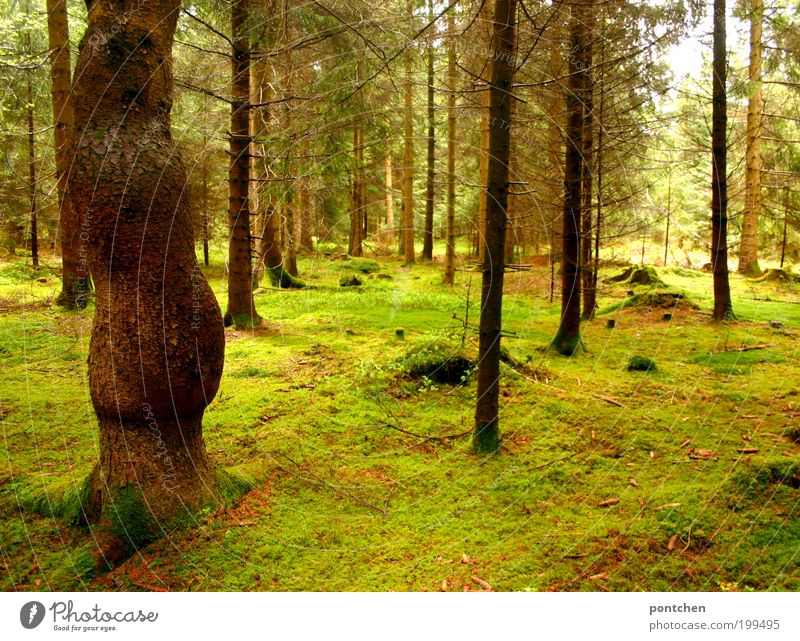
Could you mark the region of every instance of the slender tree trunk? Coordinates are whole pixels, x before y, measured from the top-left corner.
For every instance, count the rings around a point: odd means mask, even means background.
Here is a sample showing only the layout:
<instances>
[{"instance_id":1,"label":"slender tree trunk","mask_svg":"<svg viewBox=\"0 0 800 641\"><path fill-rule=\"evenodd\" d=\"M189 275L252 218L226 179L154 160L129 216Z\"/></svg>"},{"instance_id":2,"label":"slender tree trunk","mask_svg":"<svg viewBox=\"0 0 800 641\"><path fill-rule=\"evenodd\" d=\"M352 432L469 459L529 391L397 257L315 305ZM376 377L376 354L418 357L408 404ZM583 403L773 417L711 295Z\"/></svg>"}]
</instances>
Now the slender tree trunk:
<instances>
[{"instance_id":1,"label":"slender tree trunk","mask_svg":"<svg viewBox=\"0 0 800 641\"><path fill-rule=\"evenodd\" d=\"M66 0L47 0L48 24L48 35L50 51L52 96L54 125L54 140L59 211L59 233L62 261L62 287L57 302L60 306L70 309L85 307L88 288L88 276L85 261L81 262L79 221L71 207L67 184L70 158L68 149L74 117L69 95L71 87L71 61Z\"/></svg>"},{"instance_id":2,"label":"slender tree trunk","mask_svg":"<svg viewBox=\"0 0 800 641\"><path fill-rule=\"evenodd\" d=\"M594 84L592 71L593 57L593 47L591 42L594 38L595 8L591 4L587 9L586 25L587 39L584 50L583 67L585 71L582 99L584 111L583 126L582 190L581 221L582 228L581 245L581 271L583 302L582 318L588 320L593 319L596 311L596 295L592 280L592 253L593 209L592 205L594 176Z\"/></svg>"},{"instance_id":3,"label":"slender tree trunk","mask_svg":"<svg viewBox=\"0 0 800 641\"><path fill-rule=\"evenodd\" d=\"M479 161L479 183L480 187L479 196L478 222L476 232L476 252L479 262L483 264L485 253L485 240L483 233L486 224L487 208L487 193L489 154L490 118L489 95L488 90L481 93L481 115ZM488 0L485 5L489 5Z\"/></svg>"},{"instance_id":4,"label":"slender tree trunk","mask_svg":"<svg viewBox=\"0 0 800 641\"><path fill-rule=\"evenodd\" d=\"M516 198L511 187L509 187L506 219L505 260L506 264L511 264L514 260L515 248L517 244L516 213L515 207L516 203ZM518 164L516 158L516 146L514 138L511 136L510 143L508 167L510 183L518 182ZM513 100L510 105L509 120L509 127L513 126L515 106Z\"/></svg>"},{"instance_id":5,"label":"slender tree trunk","mask_svg":"<svg viewBox=\"0 0 800 641\"><path fill-rule=\"evenodd\" d=\"M762 27L764 15L764 0L750 0L750 45L749 68L750 95L748 105L746 141L747 139L745 178L746 185L745 202L740 245L738 271L743 274L754 275L760 272L758 261L758 225L761 207L761 150L763 107L762 84Z\"/></svg>"},{"instance_id":6,"label":"slender tree trunk","mask_svg":"<svg viewBox=\"0 0 800 641\"><path fill-rule=\"evenodd\" d=\"M712 317L716 320L722 320L733 315L729 284L727 238L727 206L728 202L727 189L727 141L726 50L726 0L714 0L713 58L712 127L712 234L711 259L713 270L714 308Z\"/></svg>"},{"instance_id":7,"label":"slender tree trunk","mask_svg":"<svg viewBox=\"0 0 800 641\"><path fill-rule=\"evenodd\" d=\"M363 207L362 196L363 192L361 160L362 142L362 124L358 121L353 127L353 167L351 197L351 223L349 255L354 256L362 256L363 252L362 246L363 240Z\"/></svg>"},{"instance_id":8,"label":"slender tree trunk","mask_svg":"<svg viewBox=\"0 0 800 641\"><path fill-rule=\"evenodd\" d=\"M444 278L444 283L450 286L454 285L455 267L455 168L456 146L456 49L455 19L452 10L448 15L448 95L447 102L448 118L447 179L446 248Z\"/></svg>"},{"instance_id":9,"label":"slender tree trunk","mask_svg":"<svg viewBox=\"0 0 800 641\"><path fill-rule=\"evenodd\" d=\"M783 226L781 250L780 268L783 269L785 260L787 237L787 226L789 210L789 184L784 185L784 205Z\"/></svg>"},{"instance_id":10,"label":"slender tree trunk","mask_svg":"<svg viewBox=\"0 0 800 641\"><path fill-rule=\"evenodd\" d=\"M265 269L272 285L284 288L302 288L304 283L290 275L284 268L280 238L281 234L280 215L270 194L266 191L261 199L264 212L263 221L258 247L256 266L254 273L254 289L260 280L262 272ZM258 104L268 103L275 95L272 82L271 66L258 59L255 64L254 77L258 80L254 83L257 88L254 101ZM256 138L265 138L270 128L271 122L270 113L265 106L251 111L253 129L256 133ZM261 159L262 177L266 179L273 177L272 160L264 143L258 143L259 156Z\"/></svg>"},{"instance_id":11,"label":"slender tree trunk","mask_svg":"<svg viewBox=\"0 0 800 641\"><path fill-rule=\"evenodd\" d=\"M284 266L287 272L293 277L297 277L298 273L296 245L297 232L296 225L296 217L294 200L295 198L295 186L293 185L286 190L283 209L283 230L285 242L284 249ZM287 159L286 169L283 175L294 176L294 165L291 161Z\"/></svg>"},{"instance_id":12,"label":"slender tree trunk","mask_svg":"<svg viewBox=\"0 0 800 641\"><path fill-rule=\"evenodd\" d=\"M313 251L312 219L312 204L307 182L307 177L302 177L299 196L300 200L300 247L304 250L309 251Z\"/></svg>"},{"instance_id":13,"label":"slender tree trunk","mask_svg":"<svg viewBox=\"0 0 800 641\"><path fill-rule=\"evenodd\" d=\"M554 88L551 92L549 103L548 134L548 170L547 175L548 197L547 209L549 214L547 222L548 244L548 260L551 274L550 283L550 303L554 300L556 280L555 275L555 263L561 259L560 252L561 231L563 214L563 155L562 133L557 118L563 99L563 93ZM559 77L561 73L562 57L558 46L554 46L550 53L549 66L549 75L553 78ZM558 41L560 34L554 35L554 40Z\"/></svg>"},{"instance_id":14,"label":"slender tree trunk","mask_svg":"<svg viewBox=\"0 0 800 641\"><path fill-rule=\"evenodd\" d=\"M209 267L209 206L208 183L208 166L205 158L202 159L202 198L203 204L202 227L202 236L203 254L204 266ZM204 153L207 146L204 143Z\"/></svg>"},{"instance_id":15,"label":"slender tree trunk","mask_svg":"<svg viewBox=\"0 0 800 641\"><path fill-rule=\"evenodd\" d=\"M583 66L585 43L585 28L575 6L571 6L569 75L567 91L567 115L568 119L566 133L567 142L564 177L564 206L562 240L562 297L560 326L552 344L560 354L572 356L581 343L580 332L581 297L580 264L581 199L583 112L581 97L585 83L585 70Z\"/></svg>"},{"instance_id":16,"label":"slender tree trunk","mask_svg":"<svg viewBox=\"0 0 800 641\"><path fill-rule=\"evenodd\" d=\"M600 75L597 85L599 100L597 123L596 177L596 210L594 236L594 260L592 272L592 286L595 297L595 308L597 305L596 300L600 259L601 229L603 218L603 164L604 142L605 112L605 49L606 43L605 16L602 16L599 38L600 49L598 66Z\"/></svg>"},{"instance_id":17,"label":"slender tree trunk","mask_svg":"<svg viewBox=\"0 0 800 641\"><path fill-rule=\"evenodd\" d=\"M473 445L477 452L496 453L500 446L499 423L499 381L500 347L502 323L502 303L505 260L504 249L508 200L511 108L514 67L516 0L496 0L495 5L492 49L495 53L491 69L491 81L489 90L491 127L489 145L487 218L485 231L486 249L483 265L477 385L477 396Z\"/></svg>"},{"instance_id":18,"label":"slender tree trunk","mask_svg":"<svg viewBox=\"0 0 800 641\"><path fill-rule=\"evenodd\" d=\"M434 206L435 158L435 134L434 75L434 54L433 45L429 38L427 46L427 153L426 207L424 237L422 256L424 260L432 261L433 253L433 228ZM433 20L433 0L428 0L429 18Z\"/></svg>"},{"instance_id":19,"label":"slender tree trunk","mask_svg":"<svg viewBox=\"0 0 800 641\"><path fill-rule=\"evenodd\" d=\"M413 51L409 44L405 56L404 124L404 143L403 188L403 211L404 221L403 228L404 259L406 264L413 264L415 260L414 235L413 186L414 163L413 152L413 94L412 73ZM412 4L408 2L407 9L409 21L413 18Z\"/></svg>"},{"instance_id":20,"label":"slender tree trunk","mask_svg":"<svg viewBox=\"0 0 800 641\"><path fill-rule=\"evenodd\" d=\"M490 119L490 102L489 89L481 80L480 89L480 111L481 119L480 123L479 154L479 202L475 249L479 263L483 265L485 253L485 239L483 235L486 224L489 151ZM485 0L482 4L478 19L478 25L480 29L480 37L486 39L480 41L480 45L485 45L488 56L479 62L483 68L479 70L479 75L484 76L484 68L493 61L495 53L492 48L493 29L492 22L493 5L489 0Z\"/></svg>"},{"instance_id":21,"label":"slender tree trunk","mask_svg":"<svg viewBox=\"0 0 800 641\"><path fill-rule=\"evenodd\" d=\"M246 0L234 0L231 6L231 15L233 50L232 63L232 88L229 183L230 194L229 209L230 240L229 249L228 305L224 320L226 325L244 327L261 323L261 319L256 311L252 290L253 273L252 266L252 241L250 223L249 189L250 185L250 47L247 26L249 14Z\"/></svg>"},{"instance_id":22,"label":"slender tree trunk","mask_svg":"<svg viewBox=\"0 0 800 641\"><path fill-rule=\"evenodd\" d=\"M180 8L179 0L151 0L129 15L123 1L93 2L76 69L73 96L75 123L69 184L74 206L87 217L87 260L96 285L96 306L88 359L89 389L99 424L99 464L90 479L85 516L107 522L129 547L137 547L171 529L173 521L185 522L191 511L217 498L216 479L203 442L202 419L205 408L217 392L224 360L224 332L219 306L197 263L186 186L187 177L170 132L172 96L172 44Z\"/></svg>"},{"instance_id":23,"label":"slender tree trunk","mask_svg":"<svg viewBox=\"0 0 800 641\"><path fill-rule=\"evenodd\" d=\"M672 168L670 167L668 174L668 183L667 206L666 218L665 241L664 262L664 266L667 266L668 262L670 237L671 211L672 175Z\"/></svg>"},{"instance_id":24,"label":"slender tree trunk","mask_svg":"<svg viewBox=\"0 0 800 641\"><path fill-rule=\"evenodd\" d=\"M384 242L389 243L393 237L395 224L394 217L393 188L393 173L391 152L388 152L385 159L385 233L383 237Z\"/></svg>"},{"instance_id":25,"label":"slender tree trunk","mask_svg":"<svg viewBox=\"0 0 800 641\"><path fill-rule=\"evenodd\" d=\"M32 265L34 270L39 270L38 241L37 203L36 196L37 187L36 180L35 132L34 125L32 72L29 70L26 75L27 79L27 120L28 130L27 134L28 150L29 208L31 249ZM26 34L28 49L30 51L30 33Z\"/></svg>"}]
</instances>

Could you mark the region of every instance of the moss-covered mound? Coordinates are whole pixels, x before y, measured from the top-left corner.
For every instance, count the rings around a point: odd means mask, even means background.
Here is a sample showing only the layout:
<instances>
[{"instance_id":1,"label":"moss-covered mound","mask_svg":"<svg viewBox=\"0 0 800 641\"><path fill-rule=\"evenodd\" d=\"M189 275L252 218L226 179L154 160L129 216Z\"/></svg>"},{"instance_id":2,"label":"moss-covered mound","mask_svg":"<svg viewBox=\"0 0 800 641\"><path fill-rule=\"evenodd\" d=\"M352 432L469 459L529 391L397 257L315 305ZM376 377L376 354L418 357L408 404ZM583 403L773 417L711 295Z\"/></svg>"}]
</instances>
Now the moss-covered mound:
<instances>
[{"instance_id":1,"label":"moss-covered mound","mask_svg":"<svg viewBox=\"0 0 800 641\"><path fill-rule=\"evenodd\" d=\"M608 308L601 310L598 315L605 314L631 307L647 310L660 309L668 309L672 310L679 309L698 310L699 306L689 298L685 292L671 288L654 288L630 296L626 299Z\"/></svg>"},{"instance_id":2,"label":"moss-covered mound","mask_svg":"<svg viewBox=\"0 0 800 641\"><path fill-rule=\"evenodd\" d=\"M789 269L766 269L761 275L753 279L754 282L767 282L792 283L796 283L800 282L800 275L795 274Z\"/></svg>"},{"instance_id":3,"label":"moss-covered mound","mask_svg":"<svg viewBox=\"0 0 800 641\"><path fill-rule=\"evenodd\" d=\"M380 271L381 267L377 261L371 259L359 257L350 257L341 264L341 269L364 274L372 274Z\"/></svg>"},{"instance_id":4,"label":"moss-covered mound","mask_svg":"<svg viewBox=\"0 0 800 641\"><path fill-rule=\"evenodd\" d=\"M425 378L442 384L456 385L466 382L476 368L476 355L466 348L461 348L457 341L445 339L439 339L426 342L411 348L398 362L399 369L406 375L415 379L421 379Z\"/></svg>"}]
</instances>

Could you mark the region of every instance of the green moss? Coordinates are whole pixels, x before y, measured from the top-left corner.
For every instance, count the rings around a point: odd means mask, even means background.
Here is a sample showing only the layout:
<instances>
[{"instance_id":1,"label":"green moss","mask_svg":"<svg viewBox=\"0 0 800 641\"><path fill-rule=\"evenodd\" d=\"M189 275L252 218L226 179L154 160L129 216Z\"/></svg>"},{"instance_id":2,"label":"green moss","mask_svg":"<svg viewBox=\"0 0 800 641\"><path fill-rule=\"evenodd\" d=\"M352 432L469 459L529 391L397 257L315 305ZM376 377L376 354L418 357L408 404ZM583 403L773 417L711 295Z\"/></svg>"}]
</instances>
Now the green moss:
<instances>
[{"instance_id":1,"label":"green moss","mask_svg":"<svg viewBox=\"0 0 800 641\"><path fill-rule=\"evenodd\" d=\"M284 289L302 289L306 287L306 285L304 281L292 275L282 267L274 267L265 270L272 286Z\"/></svg>"},{"instance_id":2,"label":"green moss","mask_svg":"<svg viewBox=\"0 0 800 641\"><path fill-rule=\"evenodd\" d=\"M613 333L598 323L583 323L580 330L595 349L578 359L564 359L546 348L560 319L560 306L524 287L534 277L546 281L548 271L508 275L503 324L514 335L502 340L525 365L501 369L500 455L475 457L472 443L476 388L472 378L455 387L406 376L403 367L411 349L441 343L444 355L459 354L464 333L464 358L475 362L477 335L463 329L468 273L458 272L455 288L440 286L441 264L418 264L412 279L397 259L378 263L394 280L372 279L362 291L338 287L343 262L304 255L298 267L316 287L294 292L266 288L255 298L259 313L270 321L267 331L229 333L221 389L204 416L204 437L212 460L223 470L218 477L221 510L211 508L169 525L169 535L148 544L111 575L91 580L96 544L89 529L54 523L52 512L75 513L66 508L19 511L19 500L30 507L43 484L90 469L96 456L96 428L87 399L85 362L92 315L35 307L57 290L58 282L40 283L13 265L0 263L0 298L16 300L13 313L0 314L0 344L6 351L0 373L4 457L0 457L0 536L7 565L0 587L7 590L141 589L142 568L150 567L174 590L432 590L474 588L473 573L500 590L639 590L800 589L795 512L798 494L790 479L800 445L769 435L788 431L775 409L797 405L792 382L800 378L800 364L793 358L800 313L790 288L730 275L735 307L742 320L722 328L708 322L708 315L677 314L668 325L656 314L619 313ZM729 377L703 361L725 347L764 343L769 349L738 354L754 360L771 351L785 359L750 362L751 376ZM710 274L657 273L706 312L710 311ZM621 370L633 352L655 357L662 372L651 376L625 375ZM212 248L210 282L219 299L225 301L224 247ZM133 499L125 519L145 525L135 544L149 541L147 517ZM714 450L717 460L691 460L681 446L689 438L693 447ZM473 279L469 307L470 326L478 317L480 302ZM618 302L626 287L601 291L604 307ZM776 456L739 455L742 446L771 452ZM786 334L766 326L772 319L784 323ZM596 505L613 496L621 501L608 509ZM395 340L396 328L403 328L406 341ZM679 537L672 552L666 546L674 535Z\"/></svg>"},{"instance_id":3,"label":"green moss","mask_svg":"<svg viewBox=\"0 0 800 641\"><path fill-rule=\"evenodd\" d=\"M110 521L112 530L115 535L122 543L128 553L132 553L159 538L167 528L174 527L173 523L160 523L156 521L141 494L141 490L133 486L129 486L116 490L113 495L113 499L104 508L104 517Z\"/></svg>"},{"instance_id":4,"label":"green moss","mask_svg":"<svg viewBox=\"0 0 800 641\"><path fill-rule=\"evenodd\" d=\"M77 525L84 522L84 511L87 505L89 490L89 474L81 477L55 481L44 486L26 486L20 490L19 495L20 504L23 508L40 514L46 517L56 518L72 525Z\"/></svg>"},{"instance_id":5,"label":"green moss","mask_svg":"<svg viewBox=\"0 0 800 641\"><path fill-rule=\"evenodd\" d=\"M559 330L549 346L563 356L573 357L581 347L586 348L581 336L579 335L569 335L564 332Z\"/></svg>"},{"instance_id":6,"label":"green moss","mask_svg":"<svg viewBox=\"0 0 800 641\"><path fill-rule=\"evenodd\" d=\"M354 274L349 275L342 275L339 280L339 287L359 287L363 284L360 278Z\"/></svg>"},{"instance_id":7,"label":"green moss","mask_svg":"<svg viewBox=\"0 0 800 641\"><path fill-rule=\"evenodd\" d=\"M381 265L376 261L371 259L359 257L350 257L341 264L341 269L356 272L363 274L370 274L378 272L381 270Z\"/></svg>"},{"instance_id":8,"label":"green moss","mask_svg":"<svg viewBox=\"0 0 800 641\"><path fill-rule=\"evenodd\" d=\"M627 371L635 371L650 372L656 370L656 363L651 359L641 355L635 355L630 358L626 367Z\"/></svg>"},{"instance_id":9,"label":"green moss","mask_svg":"<svg viewBox=\"0 0 800 641\"><path fill-rule=\"evenodd\" d=\"M434 381L453 385L465 383L469 379L476 367L474 355L467 350L461 348L457 340L442 338L437 339L429 339L416 345L407 351L396 363L396 368L400 370L405 374L416 379L428 379Z\"/></svg>"},{"instance_id":10,"label":"green moss","mask_svg":"<svg viewBox=\"0 0 800 641\"><path fill-rule=\"evenodd\" d=\"M749 374L754 365L783 363L786 359L782 353L769 349L743 351L735 350L700 354L694 357L690 362L709 367L716 373L730 375L736 375Z\"/></svg>"}]
</instances>

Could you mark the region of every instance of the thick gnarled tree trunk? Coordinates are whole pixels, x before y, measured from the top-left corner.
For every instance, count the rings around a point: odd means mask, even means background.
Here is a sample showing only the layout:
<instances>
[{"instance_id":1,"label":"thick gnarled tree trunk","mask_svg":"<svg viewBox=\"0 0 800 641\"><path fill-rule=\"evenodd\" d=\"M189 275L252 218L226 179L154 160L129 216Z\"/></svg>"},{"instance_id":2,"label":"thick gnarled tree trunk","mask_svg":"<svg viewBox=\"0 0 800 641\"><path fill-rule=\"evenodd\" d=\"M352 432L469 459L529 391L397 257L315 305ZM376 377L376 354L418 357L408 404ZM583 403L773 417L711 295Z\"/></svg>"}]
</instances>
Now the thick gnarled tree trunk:
<instances>
[{"instance_id":1,"label":"thick gnarled tree trunk","mask_svg":"<svg viewBox=\"0 0 800 641\"><path fill-rule=\"evenodd\" d=\"M191 219L186 196L186 174L169 131L172 102L172 42L180 7L179 0L144 0L133 13L122 0L91 3L73 90L75 129L70 185L73 204L86 214L88 263L96 284L96 307L88 362L90 393L99 424L100 462L90 480L87 517L118 525L115 530L128 546L137 546L162 533L165 525L216 498L215 477L204 446L201 423L205 408L217 392L224 360L224 334L219 306L196 261Z\"/></svg>"}]
</instances>

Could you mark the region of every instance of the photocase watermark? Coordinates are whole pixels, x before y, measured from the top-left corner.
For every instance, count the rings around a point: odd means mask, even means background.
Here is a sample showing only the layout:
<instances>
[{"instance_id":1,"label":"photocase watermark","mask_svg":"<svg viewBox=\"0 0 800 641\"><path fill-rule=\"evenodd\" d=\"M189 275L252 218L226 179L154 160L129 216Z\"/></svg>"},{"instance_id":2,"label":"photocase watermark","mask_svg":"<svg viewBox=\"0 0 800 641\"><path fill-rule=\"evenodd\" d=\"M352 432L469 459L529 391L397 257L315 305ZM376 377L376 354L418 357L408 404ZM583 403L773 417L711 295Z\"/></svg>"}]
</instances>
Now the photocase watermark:
<instances>
[{"instance_id":1,"label":"photocase watermark","mask_svg":"<svg viewBox=\"0 0 800 641\"><path fill-rule=\"evenodd\" d=\"M39 626L44 620L48 609L51 613L53 630L61 632L107 632L117 630L117 624L138 623L146 624L156 622L159 616L158 612L138 610L116 611L105 610L96 603L90 610L78 610L71 599L67 601L55 601L47 608L40 601L31 601L23 605L20 610L20 623L26 629L33 629Z\"/></svg>"},{"instance_id":2,"label":"photocase watermark","mask_svg":"<svg viewBox=\"0 0 800 641\"><path fill-rule=\"evenodd\" d=\"M175 464L169 454L157 421L153 412L152 407L147 403L142 404L142 410L145 414L145 419L157 446L156 458L161 459L165 472L161 475L160 480L165 490L170 493L174 493L176 489L175 484L177 477L175 471Z\"/></svg>"},{"instance_id":3,"label":"photocase watermark","mask_svg":"<svg viewBox=\"0 0 800 641\"><path fill-rule=\"evenodd\" d=\"M20 611L20 622L23 627L27 629L33 629L39 626L45 617L45 606L40 602L34 600L23 605Z\"/></svg>"}]
</instances>

